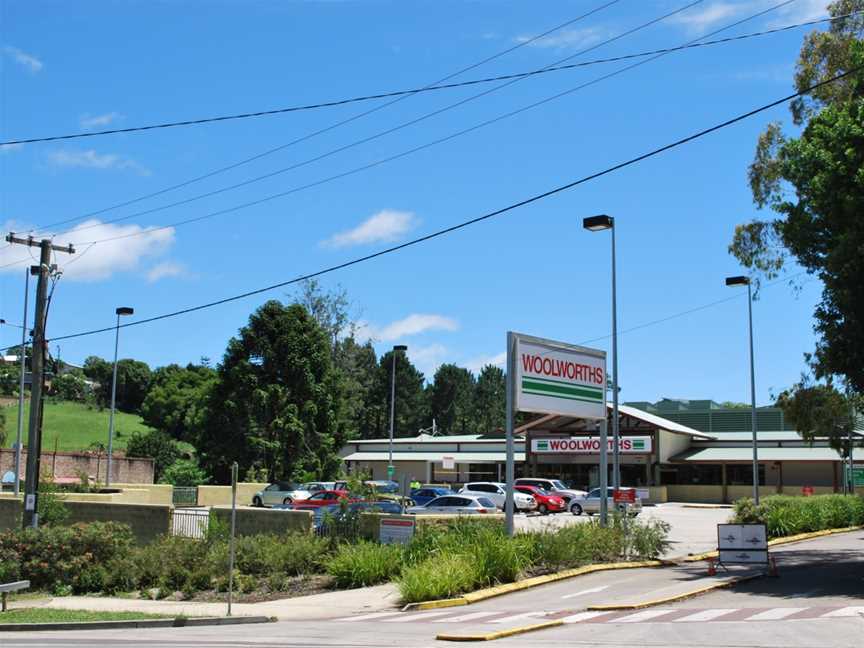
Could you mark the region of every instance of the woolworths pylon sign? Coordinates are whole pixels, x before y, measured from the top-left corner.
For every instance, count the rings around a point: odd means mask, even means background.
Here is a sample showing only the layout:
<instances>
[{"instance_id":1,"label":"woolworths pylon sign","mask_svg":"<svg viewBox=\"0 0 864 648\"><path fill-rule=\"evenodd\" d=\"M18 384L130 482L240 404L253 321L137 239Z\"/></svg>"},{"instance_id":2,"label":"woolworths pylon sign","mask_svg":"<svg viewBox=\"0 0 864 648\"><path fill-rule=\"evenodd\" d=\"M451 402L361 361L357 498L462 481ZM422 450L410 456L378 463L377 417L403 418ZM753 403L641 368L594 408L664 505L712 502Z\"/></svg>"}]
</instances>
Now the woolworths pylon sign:
<instances>
[{"instance_id":1,"label":"woolworths pylon sign","mask_svg":"<svg viewBox=\"0 0 864 648\"><path fill-rule=\"evenodd\" d=\"M514 411L525 411L593 419L602 419L606 417L605 398L606 375L605 352L598 350L513 333L515 347L511 352L511 363L507 372L514 377Z\"/></svg>"}]
</instances>

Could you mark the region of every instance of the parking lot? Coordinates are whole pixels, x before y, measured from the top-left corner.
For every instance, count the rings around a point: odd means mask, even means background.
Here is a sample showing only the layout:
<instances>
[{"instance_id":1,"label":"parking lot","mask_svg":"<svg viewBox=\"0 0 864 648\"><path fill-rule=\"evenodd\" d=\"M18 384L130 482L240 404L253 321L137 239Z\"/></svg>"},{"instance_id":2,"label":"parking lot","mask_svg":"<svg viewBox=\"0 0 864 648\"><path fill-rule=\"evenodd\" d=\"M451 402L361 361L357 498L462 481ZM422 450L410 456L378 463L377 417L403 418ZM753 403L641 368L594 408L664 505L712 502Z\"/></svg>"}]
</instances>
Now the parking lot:
<instances>
[{"instance_id":1,"label":"parking lot","mask_svg":"<svg viewBox=\"0 0 864 648\"><path fill-rule=\"evenodd\" d=\"M654 506L645 506L637 520L655 519L662 520L670 524L670 546L665 557L678 557L715 550L717 542L716 525L727 521L732 512L730 508L694 508L678 503L667 503ZM569 513L561 513L543 516L536 514L516 514L516 528L520 530L532 530L555 529L574 524L585 523L593 518L587 515L575 516Z\"/></svg>"}]
</instances>

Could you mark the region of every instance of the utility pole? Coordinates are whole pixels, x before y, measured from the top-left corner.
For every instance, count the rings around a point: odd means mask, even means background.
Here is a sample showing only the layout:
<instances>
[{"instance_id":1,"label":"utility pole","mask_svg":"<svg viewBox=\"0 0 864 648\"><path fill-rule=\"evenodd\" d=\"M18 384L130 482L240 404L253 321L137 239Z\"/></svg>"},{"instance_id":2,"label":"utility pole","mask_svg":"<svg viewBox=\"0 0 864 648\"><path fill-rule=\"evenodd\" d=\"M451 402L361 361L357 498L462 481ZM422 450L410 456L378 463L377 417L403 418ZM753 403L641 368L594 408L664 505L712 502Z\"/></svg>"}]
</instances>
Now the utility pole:
<instances>
[{"instance_id":1,"label":"utility pole","mask_svg":"<svg viewBox=\"0 0 864 648\"><path fill-rule=\"evenodd\" d=\"M74 254L75 250L71 244L67 246L54 246L49 238L38 242L31 237L20 238L11 233L6 238L7 242L40 248L40 266L31 266L31 274L38 276L31 362L31 403L29 417L28 450L25 480L25 493L23 523L24 528L38 526L38 488L40 472L42 407L45 361L47 350L45 335L47 310L48 279L52 271L51 260L52 251Z\"/></svg>"}]
</instances>

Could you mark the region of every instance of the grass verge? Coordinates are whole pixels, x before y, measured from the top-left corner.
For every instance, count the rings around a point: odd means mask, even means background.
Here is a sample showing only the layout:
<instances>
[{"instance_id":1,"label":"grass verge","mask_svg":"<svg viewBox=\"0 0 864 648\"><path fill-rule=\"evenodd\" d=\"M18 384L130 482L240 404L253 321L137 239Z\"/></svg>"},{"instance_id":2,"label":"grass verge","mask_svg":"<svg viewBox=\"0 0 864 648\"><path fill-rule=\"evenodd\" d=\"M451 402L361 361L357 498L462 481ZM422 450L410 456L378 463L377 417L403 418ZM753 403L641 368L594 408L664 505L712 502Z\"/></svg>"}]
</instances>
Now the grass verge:
<instances>
[{"instance_id":1,"label":"grass verge","mask_svg":"<svg viewBox=\"0 0 864 648\"><path fill-rule=\"evenodd\" d=\"M99 621L123 621L149 619L172 618L172 615L151 614L138 612L101 611L71 610L40 607L36 608L13 608L4 613L0 613L0 629L3 624L88 622Z\"/></svg>"}]
</instances>

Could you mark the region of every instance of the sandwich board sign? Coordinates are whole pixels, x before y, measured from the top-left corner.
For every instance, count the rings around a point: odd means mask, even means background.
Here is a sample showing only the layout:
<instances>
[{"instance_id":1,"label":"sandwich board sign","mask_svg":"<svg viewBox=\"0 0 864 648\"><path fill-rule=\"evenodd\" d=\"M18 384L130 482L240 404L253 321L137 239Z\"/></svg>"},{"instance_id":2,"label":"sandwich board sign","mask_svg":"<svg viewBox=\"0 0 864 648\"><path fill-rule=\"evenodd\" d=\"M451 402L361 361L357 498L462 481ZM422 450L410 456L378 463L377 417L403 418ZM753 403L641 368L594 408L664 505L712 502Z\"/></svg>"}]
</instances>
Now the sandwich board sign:
<instances>
[{"instance_id":1,"label":"sandwich board sign","mask_svg":"<svg viewBox=\"0 0 864 648\"><path fill-rule=\"evenodd\" d=\"M762 524L717 524L718 540L718 563L723 564L768 564L768 544L766 526Z\"/></svg>"}]
</instances>

